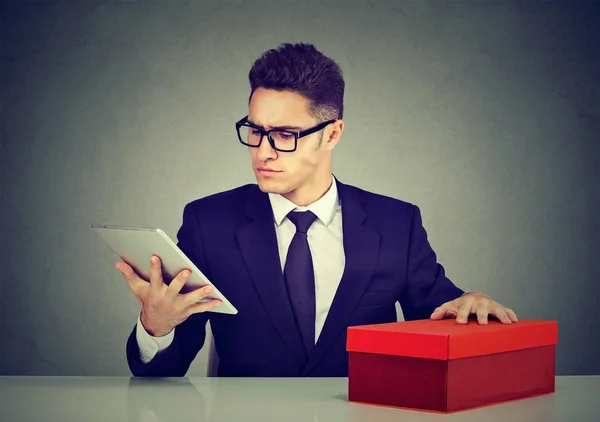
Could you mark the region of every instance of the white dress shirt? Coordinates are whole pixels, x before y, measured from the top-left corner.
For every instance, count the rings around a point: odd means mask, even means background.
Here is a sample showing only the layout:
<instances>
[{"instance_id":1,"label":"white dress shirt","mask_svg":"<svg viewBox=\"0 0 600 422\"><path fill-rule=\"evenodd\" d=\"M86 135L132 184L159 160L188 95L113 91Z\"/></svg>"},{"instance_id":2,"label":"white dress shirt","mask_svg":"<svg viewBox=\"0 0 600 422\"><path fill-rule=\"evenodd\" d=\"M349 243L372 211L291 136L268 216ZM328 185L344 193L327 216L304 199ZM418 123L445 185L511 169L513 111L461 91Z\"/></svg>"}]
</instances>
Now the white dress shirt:
<instances>
[{"instance_id":1,"label":"white dress shirt","mask_svg":"<svg viewBox=\"0 0 600 422\"><path fill-rule=\"evenodd\" d=\"M312 211L317 217L307 232L308 241L312 256L315 282L316 315L315 326L315 343L319 337L342 276L345 265L345 258L342 234L342 219L341 206L335 180L332 176L332 183L325 195L315 202L305 207L300 207L279 194L268 194L273 212L282 273L285 266L288 249L295 232L295 225L287 218L287 214L292 211ZM147 363L159 352L167 348L172 342L175 329L163 337L153 337L144 329L138 316L136 335L142 362Z\"/></svg>"}]
</instances>

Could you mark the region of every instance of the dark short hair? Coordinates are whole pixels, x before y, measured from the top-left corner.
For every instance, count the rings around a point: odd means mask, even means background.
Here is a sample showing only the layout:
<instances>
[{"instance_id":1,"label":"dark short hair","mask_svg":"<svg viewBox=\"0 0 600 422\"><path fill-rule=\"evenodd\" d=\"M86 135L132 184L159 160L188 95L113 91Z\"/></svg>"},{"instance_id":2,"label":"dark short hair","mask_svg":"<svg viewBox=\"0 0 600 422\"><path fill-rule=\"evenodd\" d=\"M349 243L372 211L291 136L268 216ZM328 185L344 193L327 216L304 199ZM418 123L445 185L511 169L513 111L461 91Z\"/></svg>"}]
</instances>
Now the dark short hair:
<instances>
[{"instance_id":1,"label":"dark short hair","mask_svg":"<svg viewBox=\"0 0 600 422\"><path fill-rule=\"evenodd\" d=\"M249 80L251 88L250 99L257 88L273 89L280 91L289 91L297 93L308 99L309 103L309 113L319 121L343 118L343 100L345 84L341 69L337 63L316 49L314 45L305 43L283 43L276 49L271 49L262 54L254 63L249 73Z\"/></svg>"}]
</instances>

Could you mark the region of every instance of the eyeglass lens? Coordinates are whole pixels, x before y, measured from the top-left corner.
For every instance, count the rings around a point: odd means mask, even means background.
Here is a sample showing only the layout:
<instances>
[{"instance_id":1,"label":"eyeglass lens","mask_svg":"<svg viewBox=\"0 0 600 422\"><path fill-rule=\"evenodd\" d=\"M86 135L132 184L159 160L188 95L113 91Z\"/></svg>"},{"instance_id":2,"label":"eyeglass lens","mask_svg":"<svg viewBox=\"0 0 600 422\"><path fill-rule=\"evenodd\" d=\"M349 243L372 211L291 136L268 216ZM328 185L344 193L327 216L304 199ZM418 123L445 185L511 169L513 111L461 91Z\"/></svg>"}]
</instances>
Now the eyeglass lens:
<instances>
[{"instance_id":1,"label":"eyeglass lens","mask_svg":"<svg viewBox=\"0 0 600 422\"><path fill-rule=\"evenodd\" d=\"M295 137L293 133L284 131L271 131L270 136L275 144L275 148L285 150L293 150L295 146ZM254 128L246 126L240 126L239 131L240 137L242 141L250 145L255 146L259 144L262 135L260 131Z\"/></svg>"}]
</instances>

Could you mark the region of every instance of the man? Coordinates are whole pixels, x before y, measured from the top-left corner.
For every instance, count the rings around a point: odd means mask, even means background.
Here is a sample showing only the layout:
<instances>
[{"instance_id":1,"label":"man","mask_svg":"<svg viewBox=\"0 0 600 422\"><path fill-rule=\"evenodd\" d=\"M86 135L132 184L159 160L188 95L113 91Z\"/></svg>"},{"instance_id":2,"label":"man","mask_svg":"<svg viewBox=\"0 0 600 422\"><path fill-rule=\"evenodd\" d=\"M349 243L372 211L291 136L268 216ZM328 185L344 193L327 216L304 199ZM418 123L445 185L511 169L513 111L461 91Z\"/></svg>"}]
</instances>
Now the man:
<instances>
[{"instance_id":1,"label":"man","mask_svg":"<svg viewBox=\"0 0 600 422\"><path fill-rule=\"evenodd\" d=\"M162 280L159 259L153 256L150 281L142 280L126 263L116 263L138 299L142 313L127 342L128 363L134 376L184 376L204 342L206 322L210 320L220 364L218 376L288 377L303 376L347 376L346 327L396 321L395 302L399 302L406 320L451 317L464 324L472 313L483 324L490 314L506 324L518 321L514 312L481 293L464 293L446 277L443 267L437 263L416 206L341 183L331 173L332 152L342 136L344 79L337 64L308 44L285 44L267 52L255 62L249 74L251 88L248 116L235 123L239 141L248 148L257 182L191 202L184 208L182 225L178 232L178 246L238 309L237 316L206 312L220 304L218 300L196 303L210 292L207 287L184 295L179 292L187 279L185 270L173 280Z\"/></svg>"}]
</instances>

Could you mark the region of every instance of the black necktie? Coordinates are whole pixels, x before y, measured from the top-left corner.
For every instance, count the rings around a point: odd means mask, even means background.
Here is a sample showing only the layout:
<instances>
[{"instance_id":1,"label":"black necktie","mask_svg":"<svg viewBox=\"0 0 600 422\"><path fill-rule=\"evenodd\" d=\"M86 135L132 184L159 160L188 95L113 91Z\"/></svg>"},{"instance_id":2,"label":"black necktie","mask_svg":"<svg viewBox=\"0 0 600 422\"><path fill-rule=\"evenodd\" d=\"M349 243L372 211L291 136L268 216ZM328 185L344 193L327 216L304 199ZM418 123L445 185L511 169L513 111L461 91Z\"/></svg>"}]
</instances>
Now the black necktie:
<instances>
[{"instance_id":1,"label":"black necktie","mask_svg":"<svg viewBox=\"0 0 600 422\"><path fill-rule=\"evenodd\" d=\"M296 227L296 232L290 244L284 269L284 275L290 300L307 353L311 351L314 345L315 337L315 320L316 314L315 291L314 275L312 259L307 239L307 230L317 217L310 211L304 212L289 212L288 217Z\"/></svg>"}]
</instances>

